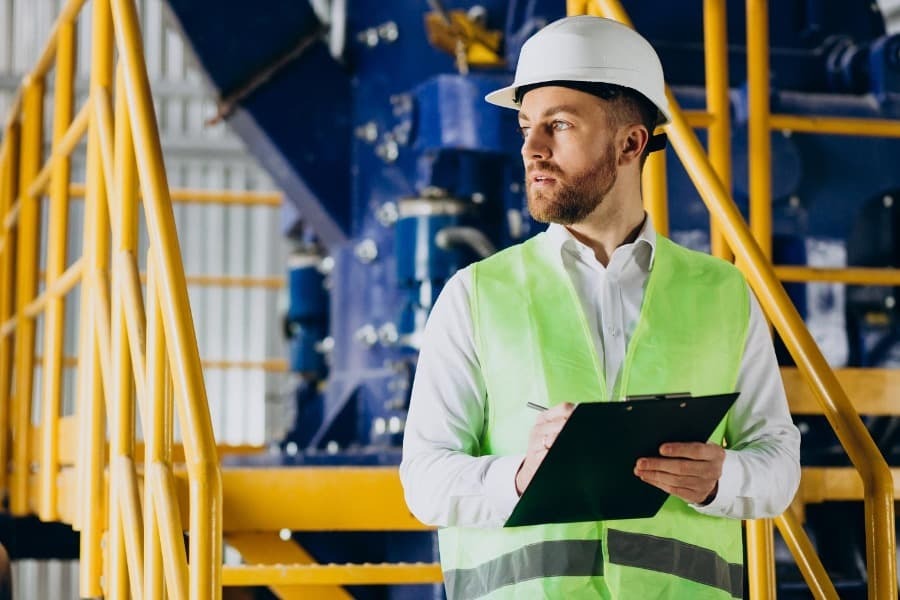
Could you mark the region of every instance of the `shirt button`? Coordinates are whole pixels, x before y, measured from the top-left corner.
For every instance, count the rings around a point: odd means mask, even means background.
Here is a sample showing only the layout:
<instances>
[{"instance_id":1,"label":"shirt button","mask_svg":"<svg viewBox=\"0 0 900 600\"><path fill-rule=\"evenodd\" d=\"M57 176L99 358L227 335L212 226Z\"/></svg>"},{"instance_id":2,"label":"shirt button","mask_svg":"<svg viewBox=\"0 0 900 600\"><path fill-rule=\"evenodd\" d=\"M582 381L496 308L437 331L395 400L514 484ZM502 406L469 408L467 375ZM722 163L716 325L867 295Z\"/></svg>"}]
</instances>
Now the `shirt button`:
<instances>
[{"instance_id":1,"label":"shirt button","mask_svg":"<svg viewBox=\"0 0 900 600\"><path fill-rule=\"evenodd\" d=\"M620 330L614 327L609 329L609 331L610 335L614 337L618 337Z\"/></svg>"}]
</instances>

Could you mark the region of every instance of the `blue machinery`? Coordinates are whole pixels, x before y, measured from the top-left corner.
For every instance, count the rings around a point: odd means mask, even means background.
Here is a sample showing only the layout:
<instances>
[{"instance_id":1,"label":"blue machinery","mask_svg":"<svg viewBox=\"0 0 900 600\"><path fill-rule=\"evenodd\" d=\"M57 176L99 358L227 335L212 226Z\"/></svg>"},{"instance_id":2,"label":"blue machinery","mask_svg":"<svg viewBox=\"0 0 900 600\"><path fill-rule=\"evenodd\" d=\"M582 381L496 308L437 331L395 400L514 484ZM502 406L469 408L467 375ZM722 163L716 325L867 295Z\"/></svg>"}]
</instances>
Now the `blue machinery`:
<instances>
[{"instance_id":1,"label":"blue machinery","mask_svg":"<svg viewBox=\"0 0 900 600\"><path fill-rule=\"evenodd\" d=\"M284 462L308 464L397 464L418 345L427 314L442 286L456 269L540 231L525 209L514 113L484 104L483 94L509 81L521 43L543 25L566 14L562 0L411 1L341 0L310 2L272 0L257 9L237 0L169 0L169 5L221 100L220 110L285 192L284 231L297 245L288 265L290 304L285 320L292 370L301 375L296 426L284 443ZM774 260L779 264L893 267L900 253L900 139L777 133L772 134ZM783 114L900 118L900 34L892 34L877 3L788 0L770 6L770 50L773 110ZM790 285L790 292L834 361L854 366L898 366L900 357L896 288ZM624 2L636 26L659 49L668 80L684 108L704 108L701 2L644 1ZM733 120L733 196L745 212L749 193L744 2L729 2L730 83ZM669 156L670 235L677 241L700 249L709 248L708 215L678 161ZM304 537L304 542L322 560L435 559L431 536L406 534L377 542L381 556L358 555L359 537ZM830 464L841 459L825 423L810 417L804 421L804 464ZM855 560L863 550L861 538L822 558L826 565L847 575L842 594L862 593ZM868 422L885 452L896 463L900 437L895 419L882 418ZM361 597L378 593L423 597L421 590L358 591ZM815 538L818 517L811 511L808 522ZM823 526L818 534L823 543L829 534Z\"/></svg>"}]
</instances>

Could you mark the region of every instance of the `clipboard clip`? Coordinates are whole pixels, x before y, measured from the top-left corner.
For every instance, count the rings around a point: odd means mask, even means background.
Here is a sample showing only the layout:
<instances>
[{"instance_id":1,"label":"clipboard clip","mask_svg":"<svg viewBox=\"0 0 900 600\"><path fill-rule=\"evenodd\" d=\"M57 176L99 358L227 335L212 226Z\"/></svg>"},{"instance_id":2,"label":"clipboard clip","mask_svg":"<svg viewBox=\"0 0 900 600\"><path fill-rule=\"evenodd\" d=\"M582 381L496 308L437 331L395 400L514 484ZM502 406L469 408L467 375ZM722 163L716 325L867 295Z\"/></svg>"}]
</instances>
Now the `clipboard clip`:
<instances>
[{"instance_id":1,"label":"clipboard clip","mask_svg":"<svg viewBox=\"0 0 900 600\"><path fill-rule=\"evenodd\" d=\"M688 399L692 398L692 394L688 392L677 392L679 393L650 394L626 396L624 400L629 401L655 400L674 399Z\"/></svg>"}]
</instances>

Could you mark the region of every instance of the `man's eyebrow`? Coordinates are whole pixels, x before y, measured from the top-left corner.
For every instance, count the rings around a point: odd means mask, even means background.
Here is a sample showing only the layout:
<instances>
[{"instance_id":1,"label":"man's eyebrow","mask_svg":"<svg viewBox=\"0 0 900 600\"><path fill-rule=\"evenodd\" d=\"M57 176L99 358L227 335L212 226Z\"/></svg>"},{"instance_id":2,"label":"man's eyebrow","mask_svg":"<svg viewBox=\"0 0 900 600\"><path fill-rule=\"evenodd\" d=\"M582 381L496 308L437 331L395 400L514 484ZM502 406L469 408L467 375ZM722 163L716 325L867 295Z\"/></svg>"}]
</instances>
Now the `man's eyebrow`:
<instances>
[{"instance_id":1,"label":"man's eyebrow","mask_svg":"<svg viewBox=\"0 0 900 600\"><path fill-rule=\"evenodd\" d=\"M543 119L558 113L569 113L575 115L579 115L579 111L576 106L567 104L563 104L559 105L553 106L544 111L541 116ZM530 121L529 117L524 112L520 111L519 114L519 120Z\"/></svg>"}]
</instances>

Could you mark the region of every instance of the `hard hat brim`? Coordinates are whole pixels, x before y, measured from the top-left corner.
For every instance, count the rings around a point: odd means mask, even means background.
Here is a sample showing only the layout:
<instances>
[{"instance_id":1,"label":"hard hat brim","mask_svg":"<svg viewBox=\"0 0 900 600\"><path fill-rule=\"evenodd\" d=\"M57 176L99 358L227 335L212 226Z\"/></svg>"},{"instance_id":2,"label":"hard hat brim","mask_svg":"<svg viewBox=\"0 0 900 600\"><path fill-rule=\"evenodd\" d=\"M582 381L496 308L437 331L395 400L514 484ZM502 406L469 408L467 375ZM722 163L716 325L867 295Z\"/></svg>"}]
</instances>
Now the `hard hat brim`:
<instances>
[{"instance_id":1,"label":"hard hat brim","mask_svg":"<svg viewBox=\"0 0 900 600\"><path fill-rule=\"evenodd\" d=\"M498 89L487 94L484 98L486 102L501 107L516 110L520 110L520 105L515 101L516 91L518 88L537 83L543 83L543 81L517 83ZM658 103L654 102L661 115L661 119L657 126L665 125L671 122L671 116L666 108L661 107ZM615 81L611 77L607 77L606 82L634 89L633 85L629 85L625 82L620 83ZM583 78L576 76L571 77L561 76L556 79L569 79L575 81L581 80Z\"/></svg>"},{"instance_id":2,"label":"hard hat brim","mask_svg":"<svg viewBox=\"0 0 900 600\"><path fill-rule=\"evenodd\" d=\"M488 93L484 98L486 102L502 107L518 110L520 107L515 101L515 95L516 89L521 86L515 85L511 85Z\"/></svg>"}]
</instances>

